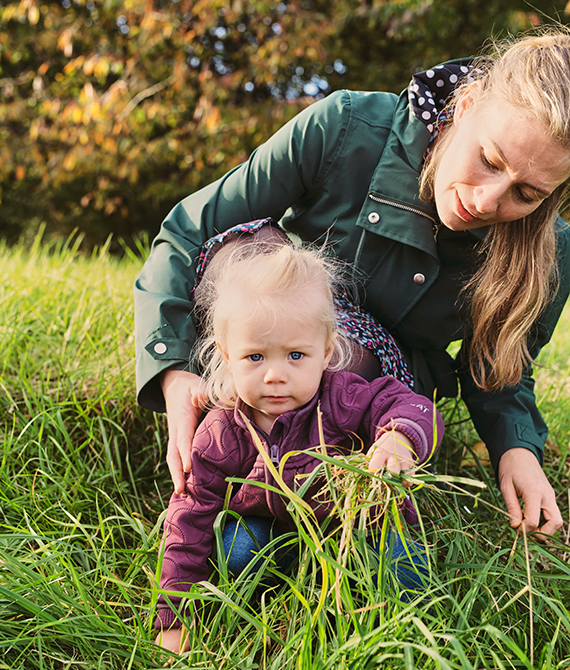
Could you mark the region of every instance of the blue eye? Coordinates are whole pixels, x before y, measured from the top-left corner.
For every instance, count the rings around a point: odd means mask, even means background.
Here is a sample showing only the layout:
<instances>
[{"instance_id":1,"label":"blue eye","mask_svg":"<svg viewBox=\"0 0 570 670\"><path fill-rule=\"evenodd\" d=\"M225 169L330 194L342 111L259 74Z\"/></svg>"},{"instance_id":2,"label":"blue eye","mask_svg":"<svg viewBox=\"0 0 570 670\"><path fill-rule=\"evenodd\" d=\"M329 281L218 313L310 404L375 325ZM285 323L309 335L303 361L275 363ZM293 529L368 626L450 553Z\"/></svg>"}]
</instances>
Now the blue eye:
<instances>
[{"instance_id":1,"label":"blue eye","mask_svg":"<svg viewBox=\"0 0 570 670\"><path fill-rule=\"evenodd\" d=\"M248 356L248 359L253 362L259 362L263 360L263 356L260 354L256 353Z\"/></svg>"},{"instance_id":2,"label":"blue eye","mask_svg":"<svg viewBox=\"0 0 570 670\"><path fill-rule=\"evenodd\" d=\"M303 358L304 354L300 352L292 352L289 354L289 358L296 361L300 360Z\"/></svg>"}]
</instances>

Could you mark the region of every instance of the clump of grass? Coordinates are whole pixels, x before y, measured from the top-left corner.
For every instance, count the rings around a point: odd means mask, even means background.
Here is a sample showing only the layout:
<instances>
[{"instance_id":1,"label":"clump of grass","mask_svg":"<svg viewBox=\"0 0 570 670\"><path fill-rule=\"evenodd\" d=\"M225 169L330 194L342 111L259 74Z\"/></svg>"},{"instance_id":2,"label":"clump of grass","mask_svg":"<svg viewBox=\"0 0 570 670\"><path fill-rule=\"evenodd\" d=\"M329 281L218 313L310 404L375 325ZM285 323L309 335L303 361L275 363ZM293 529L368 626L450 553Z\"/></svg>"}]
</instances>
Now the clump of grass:
<instances>
[{"instance_id":1,"label":"clump of grass","mask_svg":"<svg viewBox=\"0 0 570 670\"><path fill-rule=\"evenodd\" d=\"M342 527L352 530L355 526L366 525L368 521L373 523L383 516L388 510L390 502L392 489L386 479L382 477L382 472L374 474L369 473L369 457L361 450L348 455L344 454L337 454L327 469L327 481L323 488L323 494L337 492L336 511L339 516ZM373 517L370 517L370 507L374 507Z\"/></svg>"}]
</instances>

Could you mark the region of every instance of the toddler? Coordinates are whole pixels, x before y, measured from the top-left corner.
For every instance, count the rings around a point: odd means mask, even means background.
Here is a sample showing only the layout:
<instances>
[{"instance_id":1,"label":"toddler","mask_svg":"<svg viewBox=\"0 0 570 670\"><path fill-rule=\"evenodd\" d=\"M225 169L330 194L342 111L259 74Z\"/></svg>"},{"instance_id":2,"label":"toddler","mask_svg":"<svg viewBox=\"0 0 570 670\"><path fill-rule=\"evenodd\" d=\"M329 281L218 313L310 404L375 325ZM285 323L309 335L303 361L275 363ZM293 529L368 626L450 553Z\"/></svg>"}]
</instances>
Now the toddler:
<instances>
[{"instance_id":1,"label":"toddler","mask_svg":"<svg viewBox=\"0 0 570 670\"><path fill-rule=\"evenodd\" d=\"M334 265L322 253L285 244L270 248L251 245L236 248L210 282L204 278L200 303L206 304L205 327L208 338L202 349L209 352L205 386L213 407L195 433L192 454L192 468L187 477L185 494L172 496L165 526L161 588L182 591L209 576L208 560L213 549L214 519L223 508L228 488L227 477L239 477L253 482L242 484L229 502L229 509L244 517L273 519L282 532L296 529L286 507L288 500L270 489L255 485L259 482L278 487L258 451L243 416L248 418L276 467L287 453L298 452L287 458L283 471L284 482L294 490L300 487L295 476L312 472L320 462L313 449L320 443L317 409L321 411L325 444L334 445L329 454L348 453L359 446L358 436L369 449L371 471L385 467L395 473L412 470L431 455L433 447L433 404L392 377L382 377L369 382L354 373L331 369L329 364L335 352L336 369L346 363L342 338L335 331L336 317L333 295L335 288ZM166 602L160 601L156 627L162 629L156 642L174 651L185 647L181 638L181 622ZM311 500L316 517L321 521L331 512L327 504ZM437 413L437 441L441 441L443 422Z\"/></svg>"}]
</instances>

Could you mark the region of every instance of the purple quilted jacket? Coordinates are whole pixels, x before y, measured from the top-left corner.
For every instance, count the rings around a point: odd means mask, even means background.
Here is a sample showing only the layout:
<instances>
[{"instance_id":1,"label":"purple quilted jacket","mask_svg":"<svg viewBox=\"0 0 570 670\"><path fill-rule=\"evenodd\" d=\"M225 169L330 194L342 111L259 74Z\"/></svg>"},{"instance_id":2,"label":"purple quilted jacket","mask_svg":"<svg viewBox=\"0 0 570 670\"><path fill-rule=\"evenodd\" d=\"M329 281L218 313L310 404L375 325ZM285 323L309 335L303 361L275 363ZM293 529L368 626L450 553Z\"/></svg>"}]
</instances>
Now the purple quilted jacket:
<instances>
[{"instance_id":1,"label":"purple quilted jacket","mask_svg":"<svg viewBox=\"0 0 570 670\"><path fill-rule=\"evenodd\" d=\"M283 480L293 490L300 488L295 475L312 472L320 462L311 448L320 444L317 411L320 406L325 443L336 447L329 455L361 448L360 437L366 449L388 428L394 426L413 441L418 463L424 462L433 451L433 404L425 397L417 395L392 377L384 377L368 382L355 374L347 372L324 372L319 392L309 403L299 409L287 412L276 419L269 434L254 426L274 464L278 465L283 456L292 451L299 451L287 459L283 471ZM222 510L228 487L226 477L237 477L278 486L254 444L240 411L250 418L249 408L239 400L234 410L211 410L198 428L193 443L191 472L187 476L186 493L172 495L164 528L164 555L160 585L164 589L187 591L192 583L209 579L208 559L213 549L213 524L218 513ZM229 509L245 516L250 515L276 518L284 531L296 528L286 508L287 499L275 492L254 484L244 483L230 500ZM164 602L160 600L158 626L176 626L176 616ZM329 512L329 506L311 501L317 518L322 521ZM437 410L437 446L443 434L443 422ZM305 498L310 499L313 490Z\"/></svg>"}]
</instances>

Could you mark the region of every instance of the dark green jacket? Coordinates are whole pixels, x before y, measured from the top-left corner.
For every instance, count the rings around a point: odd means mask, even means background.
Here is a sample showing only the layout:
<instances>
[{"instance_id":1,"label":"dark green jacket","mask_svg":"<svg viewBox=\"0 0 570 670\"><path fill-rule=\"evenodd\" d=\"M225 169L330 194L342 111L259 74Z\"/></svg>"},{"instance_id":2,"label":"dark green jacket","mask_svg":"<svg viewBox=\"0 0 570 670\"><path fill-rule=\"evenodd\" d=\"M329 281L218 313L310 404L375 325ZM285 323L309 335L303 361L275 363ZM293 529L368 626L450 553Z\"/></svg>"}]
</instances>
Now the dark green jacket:
<instances>
[{"instance_id":1,"label":"dark green jacket","mask_svg":"<svg viewBox=\"0 0 570 670\"><path fill-rule=\"evenodd\" d=\"M481 439L487 444L495 468L501 455L508 449L521 446L532 450L541 460L547 429L536 406L530 370L519 385L494 394L477 389L462 360L471 329L457 301L461 285L474 271L479 258L473 249L487 231L483 228L469 232L454 232L442 227L434 240L432 223L438 219L434 207L418 199L418 174L431 133L408 110L407 95L340 91L307 108L253 153L249 160L218 181L186 198L169 213L135 286L138 399L142 406L164 412L164 403L157 375L167 367L187 367L195 332L190 297L197 249L206 239L234 225L269 216L279 220L285 229L304 240L328 242L338 256L354 264L356 278L361 281L363 304L397 339L408 359L416 380L416 390L431 397L436 386L441 397L457 394L457 380ZM531 336L533 356L549 340L569 292L570 261L567 226L559 221L560 290ZM463 339L465 345L455 361L445 352L450 342Z\"/></svg>"}]
</instances>

